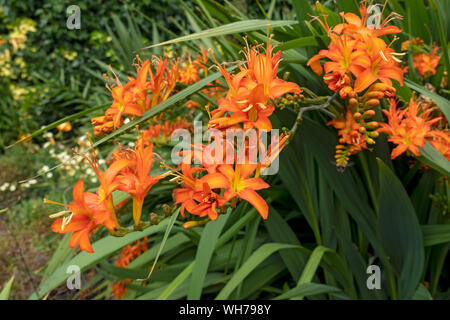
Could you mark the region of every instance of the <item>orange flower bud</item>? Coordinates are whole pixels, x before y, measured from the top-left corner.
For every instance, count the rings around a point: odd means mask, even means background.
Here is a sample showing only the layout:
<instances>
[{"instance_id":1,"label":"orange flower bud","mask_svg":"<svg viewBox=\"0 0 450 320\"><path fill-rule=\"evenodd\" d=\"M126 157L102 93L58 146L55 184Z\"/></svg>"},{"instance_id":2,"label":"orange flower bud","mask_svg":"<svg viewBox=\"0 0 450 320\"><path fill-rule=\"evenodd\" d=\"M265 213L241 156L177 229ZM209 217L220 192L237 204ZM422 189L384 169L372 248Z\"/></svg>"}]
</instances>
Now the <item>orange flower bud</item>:
<instances>
[{"instance_id":1,"label":"orange flower bud","mask_svg":"<svg viewBox=\"0 0 450 320\"><path fill-rule=\"evenodd\" d=\"M351 98L349 101L349 105L352 107L356 107L358 104L358 100L354 98Z\"/></svg>"},{"instance_id":2,"label":"orange flower bud","mask_svg":"<svg viewBox=\"0 0 450 320\"><path fill-rule=\"evenodd\" d=\"M373 121L368 123L367 122L366 128L370 129L374 129L378 127L379 125L379 123L375 121Z\"/></svg>"},{"instance_id":3,"label":"orange flower bud","mask_svg":"<svg viewBox=\"0 0 450 320\"><path fill-rule=\"evenodd\" d=\"M375 116L376 112L373 110L368 110L364 112L363 117L365 118L369 118Z\"/></svg>"},{"instance_id":4,"label":"orange flower bud","mask_svg":"<svg viewBox=\"0 0 450 320\"><path fill-rule=\"evenodd\" d=\"M380 100L376 99L371 99L365 103L365 106L368 107L374 107L379 105L380 104Z\"/></svg>"}]
</instances>

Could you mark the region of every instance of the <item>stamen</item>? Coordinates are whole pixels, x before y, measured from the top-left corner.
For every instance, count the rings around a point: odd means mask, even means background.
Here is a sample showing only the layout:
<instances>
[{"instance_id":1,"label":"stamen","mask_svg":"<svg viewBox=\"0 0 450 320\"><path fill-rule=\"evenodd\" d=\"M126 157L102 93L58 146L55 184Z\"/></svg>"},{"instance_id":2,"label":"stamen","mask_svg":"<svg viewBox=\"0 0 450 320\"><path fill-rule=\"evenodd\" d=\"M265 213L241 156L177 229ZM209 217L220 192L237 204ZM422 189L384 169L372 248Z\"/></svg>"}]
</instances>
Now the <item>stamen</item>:
<instances>
[{"instance_id":1,"label":"stamen","mask_svg":"<svg viewBox=\"0 0 450 320\"><path fill-rule=\"evenodd\" d=\"M382 50L379 51L381 52L379 52L382 58L385 62L388 62L389 61L384 54Z\"/></svg>"},{"instance_id":2,"label":"stamen","mask_svg":"<svg viewBox=\"0 0 450 320\"><path fill-rule=\"evenodd\" d=\"M61 217L61 216L65 215L65 214L70 212L71 211L63 210L65 211L60 211L60 212L49 215L49 218L53 218L52 219Z\"/></svg>"},{"instance_id":3,"label":"stamen","mask_svg":"<svg viewBox=\"0 0 450 320\"><path fill-rule=\"evenodd\" d=\"M68 207L67 205L59 202L57 202L44 198L44 203L59 205L61 206Z\"/></svg>"},{"instance_id":4,"label":"stamen","mask_svg":"<svg viewBox=\"0 0 450 320\"><path fill-rule=\"evenodd\" d=\"M253 105L254 104L250 104L248 107L242 110L243 112L247 112L252 109Z\"/></svg>"}]
</instances>

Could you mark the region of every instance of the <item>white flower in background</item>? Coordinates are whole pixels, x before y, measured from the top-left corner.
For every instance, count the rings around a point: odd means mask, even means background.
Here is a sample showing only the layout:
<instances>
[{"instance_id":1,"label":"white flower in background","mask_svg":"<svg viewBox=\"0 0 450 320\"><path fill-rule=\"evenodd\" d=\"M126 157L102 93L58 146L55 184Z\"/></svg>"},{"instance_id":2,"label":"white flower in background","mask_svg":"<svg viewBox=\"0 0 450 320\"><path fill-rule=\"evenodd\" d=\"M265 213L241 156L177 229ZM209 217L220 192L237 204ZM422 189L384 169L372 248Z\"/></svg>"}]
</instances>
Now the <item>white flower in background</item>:
<instances>
[{"instance_id":1,"label":"white flower in background","mask_svg":"<svg viewBox=\"0 0 450 320\"><path fill-rule=\"evenodd\" d=\"M36 179L32 179L27 182L31 185L38 183L37 182L37 180Z\"/></svg>"},{"instance_id":2,"label":"white flower in background","mask_svg":"<svg viewBox=\"0 0 450 320\"><path fill-rule=\"evenodd\" d=\"M45 132L43 135L44 138L49 139L53 137L53 136L52 132Z\"/></svg>"},{"instance_id":3,"label":"white flower in background","mask_svg":"<svg viewBox=\"0 0 450 320\"><path fill-rule=\"evenodd\" d=\"M46 175L47 178L52 178L53 177L53 173L52 172L48 172Z\"/></svg>"},{"instance_id":4,"label":"white flower in background","mask_svg":"<svg viewBox=\"0 0 450 320\"><path fill-rule=\"evenodd\" d=\"M15 185L11 185L9 189L12 193L13 192L16 190L16 186Z\"/></svg>"}]
</instances>

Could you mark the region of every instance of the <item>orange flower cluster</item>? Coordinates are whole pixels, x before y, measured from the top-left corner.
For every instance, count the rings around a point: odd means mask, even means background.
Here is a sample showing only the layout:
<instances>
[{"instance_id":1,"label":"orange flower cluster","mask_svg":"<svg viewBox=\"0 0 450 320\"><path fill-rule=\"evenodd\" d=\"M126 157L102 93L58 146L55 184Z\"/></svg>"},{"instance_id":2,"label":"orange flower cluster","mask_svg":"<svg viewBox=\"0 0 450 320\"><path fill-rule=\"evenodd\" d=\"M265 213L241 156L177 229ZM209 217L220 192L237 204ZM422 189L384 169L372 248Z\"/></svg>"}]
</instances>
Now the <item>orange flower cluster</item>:
<instances>
[{"instance_id":1,"label":"orange flower cluster","mask_svg":"<svg viewBox=\"0 0 450 320\"><path fill-rule=\"evenodd\" d=\"M252 128L264 130L271 130L272 126L268 117L274 112L274 106L270 104L270 101L287 93L298 93L303 92L297 84L291 82L287 82L277 77L278 68L281 60L281 50L274 54L272 45L268 37L267 44L267 48L265 53L260 53L258 46L247 47L245 52L246 60L246 65L239 66L240 71L234 75L231 74L220 65L218 63L218 68L224 77L229 87L226 97L218 100L218 108L212 112L212 117L209 123L210 128L223 129L242 126L244 130Z\"/></svg>"},{"instance_id":2,"label":"orange flower cluster","mask_svg":"<svg viewBox=\"0 0 450 320\"><path fill-rule=\"evenodd\" d=\"M400 61L397 57L404 54L396 52L380 37L386 35L400 33L400 28L386 25L393 19L400 17L393 12L376 28L366 26L369 16L367 1L363 1L360 8L360 17L352 13L339 13L344 22L331 28L328 24L325 16L324 21L317 19L327 32L331 41L327 50L322 50L308 61L308 64L316 74L321 75L325 69L324 81L332 91L338 92L341 99L346 101L345 111L338 118L327 123L337 128L340 137L339 144L336 148L336 165L345 166L348 162L350 156L357 153L375 143L374 139L378 136L377 128L379 123L370 120L375 114L374 108L379 105L382 98L395 96L396 91L392 86L392 80L397 80L402 86L404 70L399 65ZM317 2L316 6L323 12L322 6ZM323 67L320 61L328 58Z\"/></svg>"},{"instance_id":3,"label":"orange flower cluster","mask_svg":"<svg viewBox=\"0 0 450 320\"><path fill-rule=\"evenodd\" d=\"M388 22L400 16L393 13L384 20L378 28L368 28L367 23L369 16L367 1L363 1L360 10L361 18L352 13L340 13L343 22L330 29L325 17L323 22L317 19L327 32L331 40L328 50L323 50L309 60L308 64L316 74L321 75L325 69L324 80L332 91L340 91L341 97L345 98L348 91L362 92L378 80L392 87L392 80L396 80L403 86L403 71L399 65L400 61L397 57L405 54L395 52L391 47L392 43L388 44L380 37L386 35L400 33L400 29L395 26L387 26ZM320 60L325 58L329 59L322 68ZM323 11L322 6L317 2L318 7Z\"/></svg>"},{"instance_id":4,"label":"orange flower cluster","mask_svg":"<svg viewBox=\"0 0 450 320\"><path fill-rule=\"evenodd\" d=\"M186 209L190 214L215 220L219 213L224 213L229 204L234 207L238 198L247 201L254 206L265 220L268 215L268 206L266 202L256 191L270 187L259 177L260 173L268 164L250 162L249 153L251 148L259 148L246 142L244 150L238 155L233 144L221 143L216 140L214 150L211 146L193 145L194 149L183 153L184 158L179 171L169 167L175 177L182 187L174 190L175 204L181 204L181 212L184 217ZM220 130L224 136L225 130L230 128L247 130L254 128L264 130L270 130L273 126L268 118L275 109L269 101L289 92L298 94L302 91L297 84L285 81L277 77L278 66L281 59L281 52L274 53L268 36L266 53L261 53L258 47L247 47L246 56L246 65L240 66L237 74L231 74L220 65L216 65L230 87L224 98L218 101L218 109L212 111L212 117L209 122L209 127ZM283 135L268 151L270 162L274 159L285 145L288 137ZM225 156L227 148L233 148L233 158L231 162L226 162ZM222 147L223 159L219 159L215 156ZM201 166L192 166L191 162L195 159L200 162ZM195 226L196 222L185 223L185 227ZM276 146L278 150L273 152Z\"/></svg>"},{"instance_id":5,"label":"orange flower cluster","mask_svg":"<svg viewBox=\"0 0 450 320\"><path fill-rule=\"evenodd\" d=\"M60 217L70 213L69 216L57 219L52 226L53 232L64 233L73 232L69 242L72 249L79 244L81 249L90 253L94 252L90 243L89 237L98 227L103 225L112 232L121 230L116 214L116 209L125 203L114 204L112 194L115 190L120 190L129 194L133 200L133 218L135 226L139 228L144 199L153 185L165 176L149 176L153 160L153 144L145 142L142 136L136 141L135 150L120 148L113 153L113 161L103 173L94 149L92 159L85 155L85 159L90 163L96 174L100 183L96 193L84 192L84 184L82 180L77 183L73 191L73 203L66 205L45 199L46 203L58 204L68 208L50 217Z\"/></svg>"},{"instance_id":6,"label":"orange flower cluster","mask_svg":"<svg viewBox=\"0 0 450 320\"><path fill-rule=\"evenodd\" d=\"M129 264L143 253L148 250L148 239L146 236L143 240L139 240L134 244L130 244L123 248L120 255L119 259L115 261L115 265L121 268L126 268ZM125 285L133 280L131 279L126 279L118 281L111 284L112 293L111 296L112 298L114 296L117 300L121 300L125 296L128 291Z\"/></svg>"},{"instance_id":7,"label":"orange flower cluster","mask_svg":"<svg viewBox=\"0 0 450 320\"><path fill-rule=\"evenodd\" d=\"M427 54L423 52L414 55L413 60L413 64L414 68L418 71L421 77L428 77L436 74L436 69L439 63L440 59L440 57L436 55L437 52L439 48L438 47L434 47L433 51L431 53Z\"/></svg>"},{"instance_id":8,"label":"orange flower cluster","mask_svg":"<svg viewBox=\"0 0 450 320\"><path fill-rule=\"evenodd\" d=\"M106 110L104 115L92 118L91 121L94 126L94 135L100 135L110 132L120 127L123 123L123 115L134 117L142 116L144 112L152 108L170 97L176 90L177 83L191 84L200 80L200 76L201 72L206 75L207 71L206 62L207 64L206 50L193 61L189 58L187 63L180 67L180 58L173 63L167 59L157 58L153 58L155 73L152 69L150 60L141 61L137 56L138 62L136 66L137 72L137 78L129 77L126 85L122 85L117 75L114 80L114 85L109 82L107 86L110 91L114 99L112 105Z\"/></svg>"},{"instance_id":9,"label":"orange flower cluster","mask_svg":"<svg viewBox=\"0 0 450 320\"><path fill-rule=\"evenodd\" d=\"M436 75L436 69L439 63L440 59L436 54L439 48L436 45L430 53L424 47L424 42L421 38L416 38L409 41L409 40L402 43L402 50L410 50L413 56L413 67L418 71L420 76L426 78L432 75Z\"/></svg>"},{"instance_id":10,"label":"orange flower cluster","mask_svg":"<svg viewBox=\"0 0 450 320\"><path fill-rule=\"evenodd\" d=\"M427 140L450 161L450 135L448 130L440 130L436 128L436 124L441 120L441 117L433 118L430 115L433 109L422 110L412 97L408 106L404 109L397 109L397 104L395 100L391 98L389 111L383 110L388 119L388 124L380 123L381 128L377 132L384 132L390 136L389 141L397 145L393 150L391 154L392 160L408 150L414 155L419 156L419 148L423 148Z\"/></svg>"}]
</instances>

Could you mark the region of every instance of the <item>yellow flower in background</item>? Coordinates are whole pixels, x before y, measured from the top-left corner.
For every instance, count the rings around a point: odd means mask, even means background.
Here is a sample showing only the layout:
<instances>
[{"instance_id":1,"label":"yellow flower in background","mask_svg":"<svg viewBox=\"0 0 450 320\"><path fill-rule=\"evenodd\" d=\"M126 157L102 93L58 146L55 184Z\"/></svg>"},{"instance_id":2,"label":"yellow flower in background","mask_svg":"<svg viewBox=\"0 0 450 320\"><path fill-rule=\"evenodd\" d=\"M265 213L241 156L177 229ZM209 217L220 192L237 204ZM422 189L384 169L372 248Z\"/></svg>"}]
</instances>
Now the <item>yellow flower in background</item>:
<instances>
[{"instance_id":1,"label":"yellow flower in background","mask_svg":"<svg viewBox=\"0 0 450 320\"><path fill-rule=\"evenodd\" d=\"M63 57L68 60L71 61L72 61L77 57L78 53L76 51L72 51L64 50L63 53Z\"/></svg>"},{"instance_id":2,"label":"yellow flower in background","mask_svg":"<svg viewBox=\"0 0 450 320\"><path fill-rule=\"evenodd\" d=\"M14 101L16 102L20 100L22 100L23 96L24 96L29 93L28 89L11 84L10 86L10 90Z\"/></svg>"},{"instance_id":3,"label":"yellow flower in background","mask_svg":"<svg viewBox=\"0 0 450 320\"><path fill-rule=\"evenodd\" d=\"M163 56L168 58L172 58L173 56L173 46L171 45L166 45L168 46L163 46Z\"/></svg>"}]
</instances>

